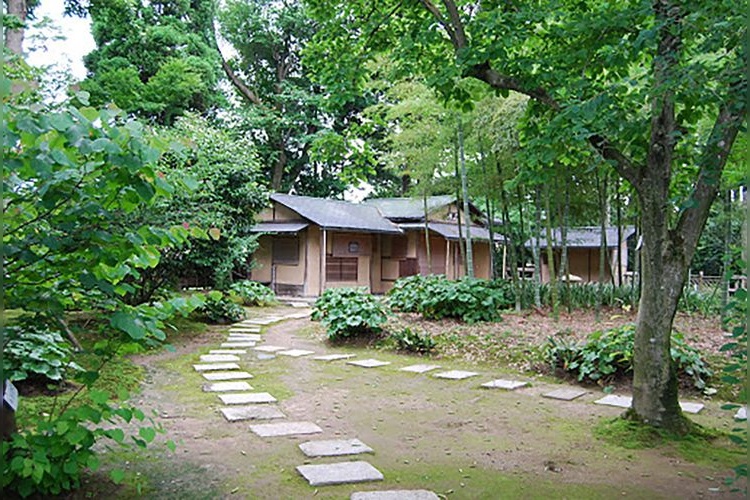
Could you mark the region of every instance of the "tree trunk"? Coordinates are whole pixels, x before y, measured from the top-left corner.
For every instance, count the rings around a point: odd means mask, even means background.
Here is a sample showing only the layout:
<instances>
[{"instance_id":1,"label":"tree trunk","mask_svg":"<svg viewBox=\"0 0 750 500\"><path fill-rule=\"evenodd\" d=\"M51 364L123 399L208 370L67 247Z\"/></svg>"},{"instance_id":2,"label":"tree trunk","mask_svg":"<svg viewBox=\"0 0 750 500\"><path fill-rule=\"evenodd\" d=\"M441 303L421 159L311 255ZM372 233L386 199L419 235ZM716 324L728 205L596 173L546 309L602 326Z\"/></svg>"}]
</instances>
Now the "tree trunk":
<instances>
[{"instance_id":1,"label":"tree trunk","mask_svg":"<svg viewBox=\"0 0 750 500\"><path fill-rule=\"evenodd\" d=\"M464 240L463 236L461 210L457 207L461 199L460 190L460 185L456 184L456 197L457 215L458 235L459 260L463 263L465 272L467 267L466 262ZM454 166L456 179L460 178L459 169L459 165L458 140L458 136L456 136L456 140L454 144ZM456 278L459 278L458 273L456 273Z\"/></svg>"},{"instance_id":2,"label":"tree trunk","mask_svg":"<svg viewBox=\"0 0 750 500\"><path fill-rule=\"evenodd\" d=\"M534 244L532 248L535 269L534 276L534 300L536 308L541 308L541 287L542 283L541 268L541 249L540 244L541 234L541 190L540 186L535 186L535 233Z\"/></svg>"},{"instance_id":3,"label":"tree trunk","mask_svg":"<svg viewBox=\"0 0 750 500\"><path fill-rule=\"evenodd\" d=\"M515 310L521 312L521 294L518 274L517 270L518 260L514 242L511 235L510 244L511 277L515 296ZM502 217L504 226L510 228L510 220L507 200L504 189L503 183L501 180L501 188L500 192ZM498 164L498 169L500 168Z\"/></svg>"},{"instance_id":4,"label":"tree trunk","mask_svg":"<svg viewBox=\"0 0 750 500\"><path fill-rule=\"evenodd\" d=\"M9 51L18 56L22 56L23 50L23 44L25 29L26 28L22 27L17 29L6 29L4 35L5 35L4 40L5 46ZM7 0L7 15L15 16L21 23L25 23L27 16L27 4L26 0Z\"/></svg>"},{"instance_id":5,"label":"tree trunk","mask_svg":"<svg viewBox=\"0 0 750 500\"><path fill-rule=\"evenodd\" d=\"M550 201L549 186L545 190L545 201L546 221L545 221L547 245L546 250L548 265L550 293L550 298L552 307L553 317L556 322L559 318L558 298L557 289L557 281L555 271L552 225L552 220L550 206Z\"/></svg>"},{"instance_id":6,"label":"tree trunk","mask_svg":"<svg viewBox=\"0 0 750 500\"><path fill-rule=\"evenodd\" d=\"M643 240L641 266L642 285L636 327L633 362L633 403L631 415L645 423L683 433L687 431L687 420L683 417L678 401L678 382L676 370L670 354L672 325L687 274L687 266L683 263L685 255L680 255L669 240L666 221L654 200L642 199L643 213Z\"/></svg>"},{"instance_id":7,"label":"tree trunk","mask_svg":"<svg viewBox=\"0 0 750 500\"><path fill-rule=\"evenodd\" d=\"M603 302L603 287L605 280L605 274L606 270L605 263L607 256L606 225L607 227L607 208L606 204L607 192L607 173L605 170L601 179L597 172L597 189L599 202L600 216L600 234L599 257L599 274L597 288L597 293L595 313L596 322L599 322L601 318L601 313Z\"/></svg>"},{"instance_id":8,"label":"tree trunk","mask_svg":"<svg viewBox=\"0 0 750 500\"><path fill-rule=\"evenodd\" d=\"M464 146L462 125L459 117L458 130L459 151L461 170L461 181L464 217L466 222L466 275L472 278L474 277L473 252L473 247L471 235L471 221L469 203L468 186L466 164L464 153Z\"/></svg>"}]
</instances>

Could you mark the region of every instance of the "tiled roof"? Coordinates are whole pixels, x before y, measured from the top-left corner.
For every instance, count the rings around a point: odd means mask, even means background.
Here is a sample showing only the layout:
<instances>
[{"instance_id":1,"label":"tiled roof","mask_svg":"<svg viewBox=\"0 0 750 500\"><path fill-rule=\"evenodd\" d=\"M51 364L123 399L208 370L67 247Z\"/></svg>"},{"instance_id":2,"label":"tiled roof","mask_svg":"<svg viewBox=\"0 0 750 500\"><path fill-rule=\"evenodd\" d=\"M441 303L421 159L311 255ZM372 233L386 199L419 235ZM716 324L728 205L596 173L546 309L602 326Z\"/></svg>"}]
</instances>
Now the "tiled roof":
<instances>
[{"instance_id":1,"label":"tiled roof","mask_svg":"<svg viewBox=\"0 0 750 500\"><path fill-rule=\"evenodd\" d=\"M374 206L378 208L384 217L393 220L401 221L412 220L424 220L424 203L422 198L374 198L363 201L364 204ZM448 195L432 196L427 198L427 203L428 213L454 202L456 196Z\"/></svg>"},{"instance_id":2,"label":"tiled roof","mask_svg":"<svg viewBox=\"0 0 750 500\"><path fill-rule=\"evenodd\" d=\"M597 226L584 226L582 227L568 228L566 234L566 243L569 248L599 248L601 241L601 227ZM606 227L606 243L608 248L617 247L617 227ZM561 229L557 228L552 230L553 236L553 248L560 248L562 245ZM634 227L630 226L622 227L622 237L624 241L635 233ZM540 248L547 248L547 243L546 238L540 238ZM534 246L535 239L531 238L524 245L529 248Z\"/></svg>"},{"instance_id":3,"label":"tiled roof","mask_svg":"<svg viewBox=\"0 0 750 500\"><path fill-rule=\"evenodd\" d=\"M309 226L309 223L305 222L299 222L291 221L289 222L260 222L254 225L250 230L251 232L264 233L295 233Z\"/></svg>"},{"instance_id":4,"label":"tiled roof","mask_svg":"<svg viewBox=\"0 0 750 500\"><path fill-rule=\"evenodd\" d=\"M429 222L428 226L430 230L435 232L447 239L455 241L459 240L459 229L457 224L440 222ZM480 226L471 225L470 233L472 240L489 241L490 237L488 229ZM405 223L399 224L399 227L405 230L424 230L424 223L420 222L418 223ZM496 242L504 241L504 238L499 233L492 233ZM466 238L466 233L465 226L462 225L461 229L463 238Z\"/></svg>"},{"instance_id":5,"label":"tiled roof","mask_svg":"<svg viewBox=\"0 0 750 500\"><path fill-rule=\"evenodd\" d=\"M324 229L334 229L348 231L359 231L381 233L401 233L400 228L382 216L375 206L364 204L356 204L342 201L302 196L297 196L277 193L271 195L271 200L283 205Z\"/></svg>"}]
</instances>

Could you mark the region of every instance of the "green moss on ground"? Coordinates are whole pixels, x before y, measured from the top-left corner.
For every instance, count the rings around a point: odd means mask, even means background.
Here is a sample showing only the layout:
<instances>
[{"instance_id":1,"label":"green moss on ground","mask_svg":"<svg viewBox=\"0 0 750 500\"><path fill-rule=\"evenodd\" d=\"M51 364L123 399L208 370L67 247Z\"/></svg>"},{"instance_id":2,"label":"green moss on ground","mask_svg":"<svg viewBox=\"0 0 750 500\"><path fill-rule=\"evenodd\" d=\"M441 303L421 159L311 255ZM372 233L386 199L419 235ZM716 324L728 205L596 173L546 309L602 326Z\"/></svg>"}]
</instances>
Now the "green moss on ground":
<instances>
[{"instance_id":1,"label":"green moss on ground","mask_svg":"<svg viewBox=\"0 0 750 500\"><path fill-rule=\"evenodd\" d=\"M711 465L729 469L744 461L746 457L746 449L732 443L725 432L693 424L693 431L684 436L676 435L657 428L622 418L601 420L594 428L594 435L611 445L631 450L640 449L657 448L667 456L677 456L686 461L697 464Z\"/></svg>"}]
</instances>

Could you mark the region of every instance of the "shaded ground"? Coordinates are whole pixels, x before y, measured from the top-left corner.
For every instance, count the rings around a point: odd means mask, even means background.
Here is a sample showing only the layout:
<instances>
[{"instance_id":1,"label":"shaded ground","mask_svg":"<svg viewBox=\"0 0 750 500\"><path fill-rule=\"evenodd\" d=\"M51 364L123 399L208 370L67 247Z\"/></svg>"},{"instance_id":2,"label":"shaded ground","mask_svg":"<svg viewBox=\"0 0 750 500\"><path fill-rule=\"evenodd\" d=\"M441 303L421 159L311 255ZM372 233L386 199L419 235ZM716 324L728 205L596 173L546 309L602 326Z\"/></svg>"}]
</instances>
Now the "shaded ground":
<instances>
[{"instance_id":1,"label":"shaded ground","mask_svg":"<svg viewBox=\"0 0 750 500\"><path fill-rule=\"evenodd\" d=\"M494 361L438 359L442 367L480 371L483 376L463 381L436 380L428 376L403 373L397 369L426 359L354 347L333 348L323 343L319 326L307 320L294 320L263 329L266 343L324 352L354 352L359 358L372 357L393 362L389 367L368 370L336 362L326 364L308 358L260 360L249 353L241 365L256 376L251 382L255 389L273 394L290 420L311 420L324 428L324 433L310 439L359 438L376 451L367 459L385 474L385 482L353 486L310 488L293 468L308 462L296 446L300 438L259 438L248 431L248 422L227 423L218 411L221 405L216 395L200 392L204 379L191 368L198 355L218 346L225 336L224 330L214 329L172 351L138 359L148 370L148 379L137 401L144 408L154 408L169 437L178 444L174 453L155 446L136 456L116 451L105 454L109 467L121 465L129 472L129 483L142 483L140 495L131 485L106 492L109 497L192 498L347 498L352 491L375 489L428 488L449 498L610 498L616 496L643 498L733 498L721 481L728 473L728 465L742 459L725 451L701 453L698 464L686 462L675 447L631 451L596 439L591 430L604 418L617 416L621 410L591 404L603 394L597 388L574 402L560 402L539 397L555 385L546 377L519 376L532 382L531 387L514 392L480 389L479 384L490 379L520 375ZM579 315L551 326L536 315L507 318L496 333L483 326L454 328L479 328L484 335L523 331L523 337L545 336L565 328L580 329L586 320ZM730 429L729 413L719 409L721 402L707 402L707 408L693 419L700 424ZM316 459L315 463L336 460Z\"/></svg>"}]
</instances>

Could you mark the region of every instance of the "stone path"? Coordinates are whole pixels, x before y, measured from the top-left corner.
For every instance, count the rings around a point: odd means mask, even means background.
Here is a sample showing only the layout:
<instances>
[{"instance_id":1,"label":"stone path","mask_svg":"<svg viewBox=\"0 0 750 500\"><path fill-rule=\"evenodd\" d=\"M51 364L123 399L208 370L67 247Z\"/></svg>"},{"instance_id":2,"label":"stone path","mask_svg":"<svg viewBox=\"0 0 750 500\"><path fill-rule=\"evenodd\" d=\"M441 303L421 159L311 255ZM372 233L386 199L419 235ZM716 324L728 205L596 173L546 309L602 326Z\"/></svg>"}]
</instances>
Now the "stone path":
<instances>
[{"instance_id":1,"label":"stone path","mask_svg":"<svg viewBox=\"0 0 750 500\"><path fill-rule=\"evenodd\" d=\"M263 328L279 321L309 317L310 310L278 316L259 316L229 326L226 341L221 343L219 348L199 356L200 364L192 365L209 383L202 386L203 391L214 392L224 405L219 411L228 422L275 420L279 421L249 425L249 430L260 438L275 438L285 436L308 436L325 432L314 422L289 420L277 405L277 399L269 392L248 392L254 389L246 380L254 378L251 373L241 370L238 363L247 361L248 351L256 361L268 361L280 356L291 358L308 358L329 363L339 361L353 366L370 369L389 369L451 381L459 381L483 375L477 372L453 369L434 373L442 366L433 364L416 364L393 368L383 368L393 363L374 359L355 359L355 354L334 353L318 355L313 351L263 343ZM295 468L311 486L320 486L385 480L384 475L368 462L359 460L330 463L307 463ZM373 455L377 452L357 438L343 439L326 439L302 442L298 446L303 455L309 459L352 456L367 453ZM350 498L361 500L431 500L439 498L434 492L421 489L411 490L380 490L355 492ZM592 392L573 386L565 386L541 394L542 397L564 401L573 401ZM513 391L530 387L529 381L499 378L480 383L477 387ZM627 408L633 403L630 396L608 395L594 401L595 404ZM697 413L705 406L701 403L679 402L684 412ZM744 406L735 416L739 419L747 418Z\"/></svg>"}]
</instances>

